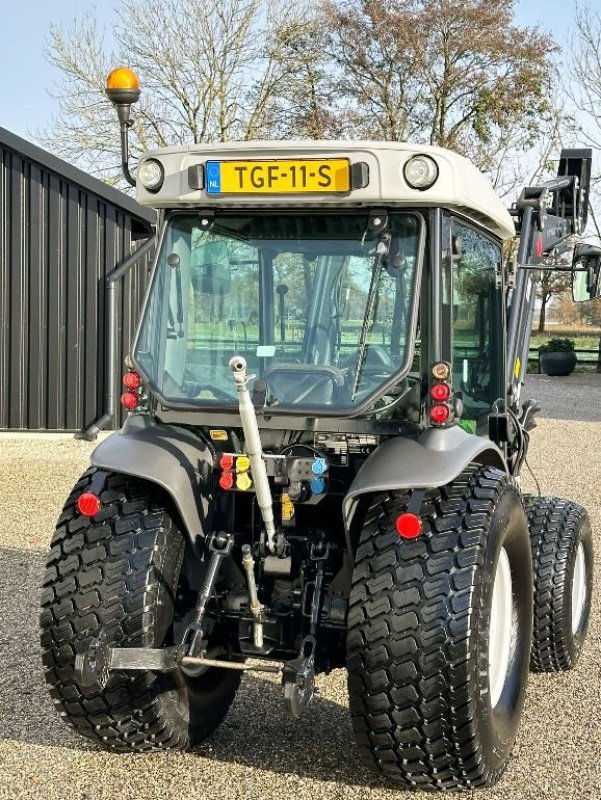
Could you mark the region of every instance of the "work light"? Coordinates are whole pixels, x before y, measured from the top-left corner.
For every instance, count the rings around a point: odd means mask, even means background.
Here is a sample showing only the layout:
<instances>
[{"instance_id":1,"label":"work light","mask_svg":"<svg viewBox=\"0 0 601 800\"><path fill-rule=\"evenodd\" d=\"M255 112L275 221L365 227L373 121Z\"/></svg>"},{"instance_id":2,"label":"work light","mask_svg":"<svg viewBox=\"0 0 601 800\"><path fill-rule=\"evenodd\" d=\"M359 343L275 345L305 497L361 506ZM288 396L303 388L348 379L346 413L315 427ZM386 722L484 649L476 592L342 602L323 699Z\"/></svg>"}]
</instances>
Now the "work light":
<instances>
[{"instance_id":1,"label":"work light","mask_svg":"<svg viewBox=\"0 0 601 800\"><path fill-rule=\"evenodd\" d=\"M429 189L437 181L439 172L437 164L434 159L426 155L416 155L409 159L404 166L404 176L407 183L411 188L421 190Z\"/></svg>"},{"instance_id":2,"label":"work light","mask_svg":"<svg viewBox=\"0 0 601 800\"><path fill-rule=\"evenodd\" d=\"M138 170L137 177L144 187L151 192L157 192L162 186L164 178L164 170L161 162L155 159L148 159L142 164Z\"/></svg>"}]
</instances>

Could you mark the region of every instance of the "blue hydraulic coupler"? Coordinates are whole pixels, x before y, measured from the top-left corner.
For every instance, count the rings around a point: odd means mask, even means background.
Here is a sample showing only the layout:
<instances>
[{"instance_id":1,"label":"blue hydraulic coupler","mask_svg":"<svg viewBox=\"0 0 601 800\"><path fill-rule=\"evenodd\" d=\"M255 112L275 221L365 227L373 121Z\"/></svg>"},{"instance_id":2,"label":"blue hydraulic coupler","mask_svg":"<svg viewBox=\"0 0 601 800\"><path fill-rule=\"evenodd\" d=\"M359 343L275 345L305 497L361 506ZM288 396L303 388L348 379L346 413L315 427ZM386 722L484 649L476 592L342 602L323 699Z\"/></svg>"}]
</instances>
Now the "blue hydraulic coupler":
<instances>
[{"instance_id":1,"label":"blue hydraulic coupler","mask_svg":"<svg viewBox=\"0 0 601 800\"><path fill-rule=\"evenodd\" d=\"M316 457L313 462L311 467L311 471L316 475L323 475L328 469L328 465L326 459L318 457Z\"/></svg>"},{"instance_id":2,"label":"blue hydraulic coupler","mask_svg":"<svg viewBox=\"0 0 601 800\"><path fill-rule=\"evenodd\" d=\"M321 494L325 492L326 486L326 480L322 477L315 477L311 482L311 490L313 494Z\"/></svg>"}]
</instances>

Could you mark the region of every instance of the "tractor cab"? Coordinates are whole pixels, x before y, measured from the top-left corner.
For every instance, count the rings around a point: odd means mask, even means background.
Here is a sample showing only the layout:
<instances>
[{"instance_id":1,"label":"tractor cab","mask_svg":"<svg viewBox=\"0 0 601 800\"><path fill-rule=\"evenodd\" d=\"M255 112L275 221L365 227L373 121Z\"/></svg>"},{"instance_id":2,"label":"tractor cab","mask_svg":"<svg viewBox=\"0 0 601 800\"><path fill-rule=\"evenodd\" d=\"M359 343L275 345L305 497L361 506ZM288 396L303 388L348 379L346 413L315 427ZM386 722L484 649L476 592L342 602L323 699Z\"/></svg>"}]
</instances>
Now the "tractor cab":
<instances>
[{"instance_id":1,"label":"tractor cab","mask_svg":"<svg viewBox=\"0 0 601 800\"><path fill-rule=\"evenodd\" d=\"M243 356L253 377L253 402L263 418L286 417L322 419L372 418L405 421L418 425L443 424L462 416L448 393L432 417L423 401L423 385L431 383L430 367L436 362L457 362L456 380L472 425L485 418L494 400L502 395L503 341L491 335L503 312L503 241L515 236L514 222L478 171L462 157L441 149L379 143L253 142L244 144L168 149L146 155L138 170L137 200L160 209L161 239L154 272L131 357L159 404L172 412L203 411L208 421L212 413L237 414L237 395L228 364L233 355ZM453 328L458 344L453 351Z\"/></svg>"}]
</instances>

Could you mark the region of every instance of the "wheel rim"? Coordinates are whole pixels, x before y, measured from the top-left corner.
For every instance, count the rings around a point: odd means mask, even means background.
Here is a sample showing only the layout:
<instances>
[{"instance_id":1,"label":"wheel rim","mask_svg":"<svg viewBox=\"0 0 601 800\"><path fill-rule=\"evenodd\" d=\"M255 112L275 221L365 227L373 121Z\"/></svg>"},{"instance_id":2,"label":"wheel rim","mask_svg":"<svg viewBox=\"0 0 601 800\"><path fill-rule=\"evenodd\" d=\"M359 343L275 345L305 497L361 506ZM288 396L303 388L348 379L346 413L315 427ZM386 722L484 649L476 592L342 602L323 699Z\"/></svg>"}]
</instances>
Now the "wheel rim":
<instances>
[{"instance_id":1,"label":"wheel rim","mask_svg":"<svg viewBox=\"0 0 601 800\"><path fill-rule=\"evenodd\" d=\"M571 619L572 623L572 634L575 634L579 629L583 616L586 598L586 562L584 548L582 542L580 542L577 550L572 585Z\"/></svg>"},{"instance_id":2,"label":"wheel rim","mask_svg":"<svg viewBox=\"0 0 601 800\"><path fill-rule=\"evenodd\" d=\"M511 647L513 616L513 599L511 569L506 551L503 547L499 554L494 582L491 607L488 660L489 666L489 683L491 702L493 709L497 704L502 694L509 666Z\"/></svg>"}]
</instances>

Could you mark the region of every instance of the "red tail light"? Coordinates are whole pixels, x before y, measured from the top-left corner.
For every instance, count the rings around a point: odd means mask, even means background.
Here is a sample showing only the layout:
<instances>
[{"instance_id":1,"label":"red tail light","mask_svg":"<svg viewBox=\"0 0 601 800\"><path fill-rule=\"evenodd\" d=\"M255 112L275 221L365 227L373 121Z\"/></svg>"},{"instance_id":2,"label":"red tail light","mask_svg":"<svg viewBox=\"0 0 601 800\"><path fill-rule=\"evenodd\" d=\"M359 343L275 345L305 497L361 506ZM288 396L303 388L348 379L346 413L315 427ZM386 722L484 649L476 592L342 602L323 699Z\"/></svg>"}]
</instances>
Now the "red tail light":
<instances>
[{"instance_id":1,"label":"red tail light","mask_svg":"<svg viewBox=\"0 0 601 800\"><path fill-rule=\"evenodd\" d=\"M437 424L442 424L446 422L449 418L450 414L450 408L446 405L434 405L430 410L430 417L432 421Z\"/></svg>"},{"instance_id":2,"label":"red tail light","mask_svg":"<svg viewBox=\"0 0 601 800\"><path fill-rule=\"evenodd\" d=\"M451 391L450 386L446 383L439 383L432 386L431 391L431 398L437 402L444 402L449 399Z\"/></svg>"},{"instance_id":3,"label":"red tail light","mask_svg":"<svg viewBox=\"0 0 601 800\"><path fill-rule=\"evenodd\" d=\"M123 377L123 383L126 388L131 389L136 389L140 387L142 382L141 376L137 372L134 371L126 373Z\"/></svg>"},{"instance_id":4,"label":"red tail light","mask_svg":"<svg viewBox=\"0 0 601 800\"><path fill-rule=\"evenodd\" d=\"M136 392L132 391L127 391L120 396L120 401L123 407L129 410L136 408L139 402L139 396Z\"/></svg>"},{"instance_id":5,"label":"red tail light","mask_svg":"<svg viewBox=\"0 0 601 800\"><path fill-rule=\"evenodd\" d=\"M96 495L90 492L84 492L79 497L76 504L78 510L82 515L90 517L95 516L101 508L101 501Z\"/></svg>"}]
</instances>

